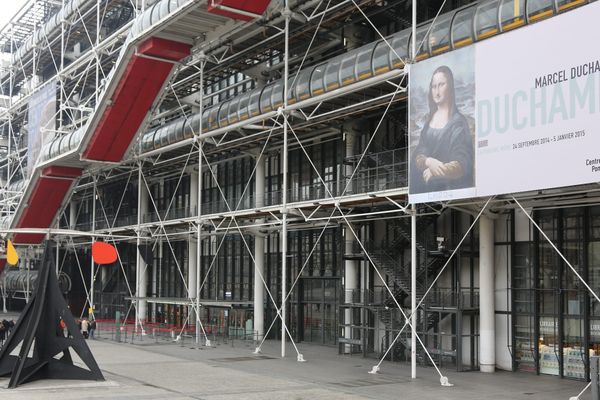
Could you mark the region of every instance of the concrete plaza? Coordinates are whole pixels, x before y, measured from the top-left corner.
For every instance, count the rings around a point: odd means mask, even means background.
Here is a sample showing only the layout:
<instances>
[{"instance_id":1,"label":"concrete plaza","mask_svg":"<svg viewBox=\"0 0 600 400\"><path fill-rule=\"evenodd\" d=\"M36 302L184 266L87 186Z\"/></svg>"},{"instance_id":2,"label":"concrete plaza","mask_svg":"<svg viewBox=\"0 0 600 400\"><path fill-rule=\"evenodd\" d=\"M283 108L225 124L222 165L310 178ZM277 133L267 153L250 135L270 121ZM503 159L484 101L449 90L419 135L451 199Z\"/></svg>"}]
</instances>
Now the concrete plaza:
<instances>
[{"instance_id":1,"label":"concrete plaza","mask_svg":"<svg viewBox=\"0 0 600 400\"><path fill-rule=\"evenodd\" d=\"M192 342L176 343L146 341L141 344L119 343L104 339L88 341L107 382L69 381L40 381L27 384L13 390L5 389L9 379L0 379L0 396L4 399L183 399L227 400L234 399L399 399L463 400L476 399L567 399L578 394L586 385L582 382L523 373L498 372L491 374L442 370L454 387L441 387L435 368L418 368L418 379L410 380L410 366L405 363L383 363L380 374L372 375L368 373L376 361L358 356L339 356L335 348L302 344L298 346L306 359L306 363L298 363L293 345L288 345L286 359L279 358L279 342L266 342L261 355L254 355L250 344L242 341L225 343L209 348L196 349ZM591 399L589 389L580 399Z\"/></svg>"}]
</instances>

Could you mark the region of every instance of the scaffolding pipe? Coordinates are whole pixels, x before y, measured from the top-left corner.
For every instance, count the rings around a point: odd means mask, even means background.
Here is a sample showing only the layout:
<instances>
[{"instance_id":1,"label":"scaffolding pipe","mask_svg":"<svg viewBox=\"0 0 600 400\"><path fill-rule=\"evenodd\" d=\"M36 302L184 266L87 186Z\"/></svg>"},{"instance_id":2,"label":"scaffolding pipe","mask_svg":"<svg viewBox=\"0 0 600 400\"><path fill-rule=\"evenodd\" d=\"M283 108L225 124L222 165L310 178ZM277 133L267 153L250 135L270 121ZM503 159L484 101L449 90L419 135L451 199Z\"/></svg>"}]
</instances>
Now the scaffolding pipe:
<instances>
[{"instance_id":1,"label":"scaffolding pipe","mask_svg":"<svg viewBox=\"0 0 600 400\"><path fill-rule=\"evenodd\" d=\"M411 332L411 375L412 379L416 379L416 328L417 324L416 311L417 302L416 295L417 254L416 237L416 208L414 203L411 206L411 323L412 327ZM417 0L412 0L412 36L411 40L412 56L413 64L416 58L416 37L417 15Z\"/></svg>"},{"instance_id":2,"label":"scaffolding pipe","mask_svg":"<svg viewBox=\"0 0 600 400\"><path fill-rule=\"evenodd\" d=\"M92 233L95 233L96 215L96 209L97 187L97 182L96 177L93 177L93 181L94 183L93 187L92 208ZM90 259L90 269L91 273L90 280L90 310L93 310L94 306L94 261L93 256ZM95 236L92 236L92 244L95 240Z\"/></svg>"},{"instance_id":3,"label":"scaffolding pipe","mask_svg":"<svg viewBox=\"0 0 600 400\"><path fill-rule=\"evenodd\" d=\"M417 356L416 352L417 344L416 334L417 318L416 310L417 308L417 283L416 279L417 273L417 264L416 227L416 208L414 203L411 206L411 324L413 328L411 331L411 375L412 379L416 379L416 362Z\"/></svg>"},{"instance_id":4,"label":"scaffolding pipe","mask_svg":"<svg viewBox=\"0 0 600 400\"><path fill-rule=\"evenodd\" d=\"M284 99L283 110L283 152L282 150L283 163L282 208L281 206L282 218L282 234L281 238L282 250L282 269L281 294L282 298L281 311L281 358L285 357L286 333L286 322L287 262L287 200L288 170L288 130L287 117L288 95L289 61L289 25L291 14L287 0L285 0L285 9L283 13L285 17L285 38L284 43L285 47L284 54L284 74L283 78L284 86L283 101Z\"/></svg>"},{"instance_id":5,"label":"scaffolding pipe","mask_svg":"<svg viewBox=\"0 0 600 400\"><path fill-rule=\"evenodd\" d=\"M141 204L142 190L142 165L141 162L138 166L138 181L137 216L137 222L136 237L137 251L136 274L136 285L135 289L136 297L135 304L136 302L136 308L135 329L141 328L140 314L139 312L140 306L139 308L140 303L139 299L140 295L140 261L141 257L140 250L141 238L140 231L140 227L142 220Z\"/></svg>"},{"instance_id":6,"label":"scaffolding pipe","mask_svg":"<svg viewBox=\"0 0 600 400\"><path fill-rule=\"evenodd\" d=\"M197 206L197 219L196 224L197 228L196 257L196 345L199 346L199 338L201 333L200 314L200 289L201 243L201 228L202 224L201 220L202 214L201 210L202 198L202 169L203 147L203 141L199 139L198 144L199 153L198 162ZM199 103L200 113L203 113L204 102L204 69L206 62L204 53L201 53L200 78L200 96ZM198 135L202 132L203 126L202 118L200 118ZM207 339L206 345L210 344Z\"/></svg>"}]
</instances>

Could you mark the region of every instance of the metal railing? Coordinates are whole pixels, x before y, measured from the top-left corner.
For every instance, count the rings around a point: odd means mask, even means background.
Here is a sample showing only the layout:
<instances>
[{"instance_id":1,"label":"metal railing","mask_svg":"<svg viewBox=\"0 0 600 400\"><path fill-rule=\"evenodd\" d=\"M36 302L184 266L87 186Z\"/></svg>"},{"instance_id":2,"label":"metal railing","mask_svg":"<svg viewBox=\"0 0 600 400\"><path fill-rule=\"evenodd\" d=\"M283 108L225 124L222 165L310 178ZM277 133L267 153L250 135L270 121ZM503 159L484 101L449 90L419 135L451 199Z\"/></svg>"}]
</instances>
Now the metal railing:
<instances>
[{"instance_id":1,"label":"metal railing","mask_svg":"<svg viewBox=\"0 0 600 400\"><path fill-rule=\"evenodd\" d=\"M321 181L314 181L308 184L300 184L291 181L291 186L287 191L287 198L290 203L317 200L330 198L330 195L337 196L344 194L356 194L407 187L407 164L405 160L405 149L397 149L376 153L367 153L353 177L339 176L337 180L329 180L325 182L325 187ZM247 193L240 197L229 196L226 201L221 198L213 201L202 201L201 210L203 215L220 213L235 209L244 210L256 208L257 198L260 198L265 206L274 206L282 203L282 190L274 190L259 195ZM137 225L137 213L135 209L121 209L115 219L116 210L109 208L96 214L95 229L109 229L114 223L114 227ZM193 217L197 215L197 207L173 207L168 210L159 208L158 214L153 210L144 214L141 219L142 223L148 223L173 220ZM84 230L90 230L92 225L91 220L77 224L77 229ZM355 156L346 160L355 167L358 162L359 157Z\"/></svg>"},{"instance_id":2,"label":"metal railing","mask_svg":"<svg viewBox=\"0 0 600 400\"><path fill-rule=\"evenodd\" d=\"M446 308L456 308L460 309L471 308L479 308L479 288L468 288L456 290L448 288L434 288L427 297L425 302L429 307Z\"/></svg>"}]
</instances>

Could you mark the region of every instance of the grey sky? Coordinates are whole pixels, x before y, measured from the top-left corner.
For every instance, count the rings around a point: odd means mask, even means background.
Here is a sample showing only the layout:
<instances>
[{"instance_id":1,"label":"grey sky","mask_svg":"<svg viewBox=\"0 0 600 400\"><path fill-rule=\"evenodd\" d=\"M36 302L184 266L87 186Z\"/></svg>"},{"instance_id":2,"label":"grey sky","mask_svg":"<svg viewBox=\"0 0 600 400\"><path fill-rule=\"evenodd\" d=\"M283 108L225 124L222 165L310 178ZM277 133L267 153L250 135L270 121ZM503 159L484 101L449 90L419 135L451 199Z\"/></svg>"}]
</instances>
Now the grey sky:
<instances>
[{"instance_id":1,"label":"grey sky","mask_svg":"<svg viewBox=\"0 0 600 400\"><path fill-rule=\"evenodd\" d=\"M2 12L0 12L0 29L4 28L4 27L16 13L27 0L1 0L2 8Z\"/></svg>"}]
</instances>

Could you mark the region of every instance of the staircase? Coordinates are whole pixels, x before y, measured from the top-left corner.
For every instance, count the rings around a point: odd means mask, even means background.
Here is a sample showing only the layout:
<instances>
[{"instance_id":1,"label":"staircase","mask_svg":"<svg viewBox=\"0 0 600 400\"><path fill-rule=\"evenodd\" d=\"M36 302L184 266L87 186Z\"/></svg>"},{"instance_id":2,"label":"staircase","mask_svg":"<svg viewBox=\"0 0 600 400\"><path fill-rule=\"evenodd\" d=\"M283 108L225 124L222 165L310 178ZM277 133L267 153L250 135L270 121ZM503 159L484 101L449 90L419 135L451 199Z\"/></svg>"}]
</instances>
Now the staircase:
<instances>
[{"instance_id":1,"label":"staircase","mask_svg":"<svg viewBox=\"0 0 600 400\"><path fill-rule=\"evenodd\" d=\"M372 262L380 273L388 278L387 282L392 292L384 294L381 304L371 304L380 321L385 326L385 330L391 333L384 339L389 346L399 329L403 327L405 322L403 317L397 309L397 303L402 307L406 315L410 316L410 308L408 303L411 292L411 265L401 261L403 257L402 251L410 248L411 240L410 218L402 218L395 221L393 227L395 239L386 245L373 243L368 241L363 244ZM438 213L424 216L417 218L417 241L416 245L419 262L417 266L417 304L422 300L427 288L448 260L449 250L439 250L436 243L434 248L427 244L435 241L425 239L429 229L438 217ZM430 332L437 328L440 322L440 312L426 312L423 304L417 312L417 324L414 328L420 333ZM401 344L392 352L391 359L400 357L410 348L411 336L411 330L407 326L404 330L396 344ZM424 362L429 362L425 353L421 347L417 352L420 360ZM382 342L382 354L387 350L387 346ZM355 249L353 253L363 253L362 249ZM424 213L424 209L419 212Z\"/></svg>"}]
</instances>

